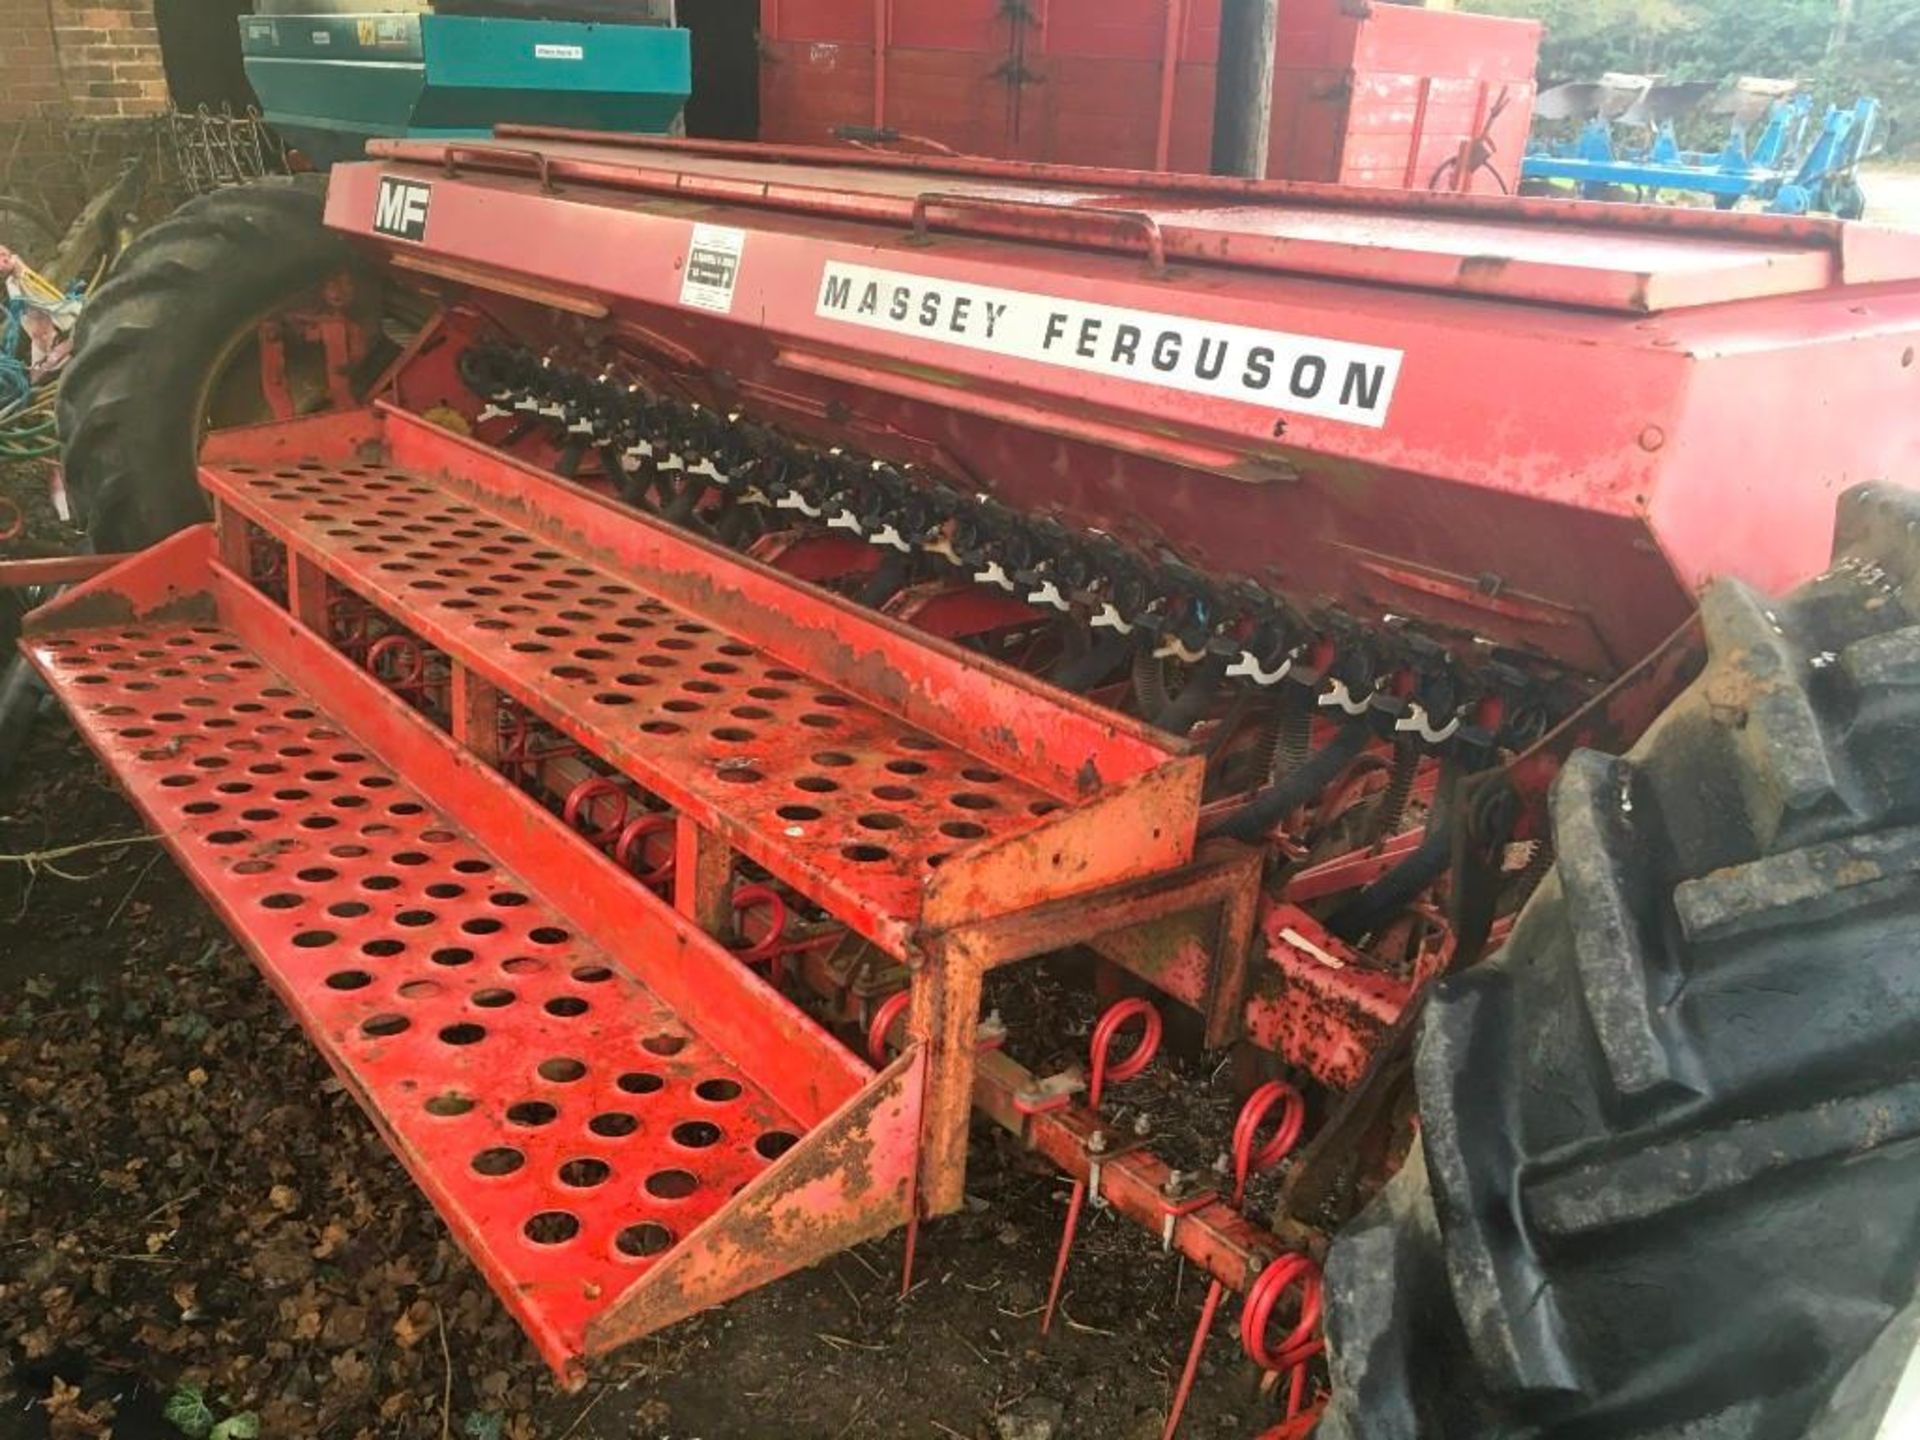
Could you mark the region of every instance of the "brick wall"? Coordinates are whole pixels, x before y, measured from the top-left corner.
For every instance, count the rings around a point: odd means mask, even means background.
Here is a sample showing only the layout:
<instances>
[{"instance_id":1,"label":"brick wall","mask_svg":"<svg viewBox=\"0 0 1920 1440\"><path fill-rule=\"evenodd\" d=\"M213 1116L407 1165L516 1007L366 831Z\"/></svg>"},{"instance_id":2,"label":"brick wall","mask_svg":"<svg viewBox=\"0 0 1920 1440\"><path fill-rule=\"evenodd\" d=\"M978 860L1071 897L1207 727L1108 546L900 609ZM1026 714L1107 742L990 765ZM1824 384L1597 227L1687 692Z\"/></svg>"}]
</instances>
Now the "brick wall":
<instances>
[{"instance_id":1,"label":"brick wall","mask_svg":"<svg viewBox=\"0 0 1920 1440\"><path fill-rule=\"evenodd\" d=\"M166 109L169 102L153 0L51 0L53 32L69 103L78 116L97 118L150 114Z\"/></svg>"},{"instance_id":2,"label":"brick wall","mask_svg":"<svg viewBox=\"0 0 1920 1440\"><path fill-rule=\"evenodd\" d=\"M17 116L36 114L61 107L67 99L53 35L49 0L0 0L0 64L5 70L4 86L0 86L0 115Z\"/></svg>"},{"instance_id":3,"label":"brick wall","mask_svg":"<svg viewBox=\"0 0 1920 1440\"><path fill-rule=\"evenodd\" d=\"M0 116L62 113L84 119L108 119L153 114L168 108L168 94L152 0L0 0L0 64L4 64L5 84L0 93Z\"/></svg>"}]
</instances>

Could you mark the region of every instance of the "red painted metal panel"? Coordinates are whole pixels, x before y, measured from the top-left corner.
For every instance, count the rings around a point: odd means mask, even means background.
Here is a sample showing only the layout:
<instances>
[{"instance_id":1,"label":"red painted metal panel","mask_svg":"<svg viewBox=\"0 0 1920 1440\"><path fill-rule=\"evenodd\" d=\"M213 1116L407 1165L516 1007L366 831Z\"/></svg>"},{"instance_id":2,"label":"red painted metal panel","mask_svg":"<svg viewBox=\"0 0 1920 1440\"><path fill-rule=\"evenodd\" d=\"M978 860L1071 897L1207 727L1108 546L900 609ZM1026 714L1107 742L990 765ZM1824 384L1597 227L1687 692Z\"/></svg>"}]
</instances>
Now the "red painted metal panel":
<instances>
[{"instance_id":1,"label":"red painted metal panel","mask_svg":"<svg viewBox=\"0 0 1920 1440\"><path fill-rule=\"evenodd\" d=\"M434 250L481 272L563 264L566 283L698 359L690 374L728 373L798 432L838 441L847 431L818 417L842 413L865 448L916 460L963 446L959 483L996 492L1021 511L1057 511L1222 573L1258 576L1277 563L1294 593L1339 596L1362 613L1413 610L1606 676L1633 662L1678 625L1700 573L1818 570L1835 486L1858 473L1891 473L1911 433L1884 420L1903 408L1776 407L1792 425L1713 411L1725 433L1677 436L1708 372L1765 369L1782 390L1830 358L1855 355L1878 396L1901 383L1900 356L1920 331L1920 293L1890 285L1869 296L1838 283L1839 226L1818 222L1438 197L1185 182L1102 189L1085 176L1008 166L871 166L656 146L542 141L568 188L563 241L535 181L474 171L435 179ZM1389 422L1377 429L1295 414L1275 410L839 322L819 313L823 267L836 260L963 284L1390 347L1406 353ZM698 215L746 231L733 323L684 309L672 265L635 266L633 255L684 256L693 230L684 199L721 184ZM996 235L907 235L918 194L949 191L1059 201L1062 207L952 220ZM1157 278L1137 259L1093 248L1140 245L1139 233L1087 219L1111 209L1155 216L1170 254L1229 253ZM1689 308L1654 316L1511 303L1535 295L1623 304L1653 294L1689 300L1798 288L1798 298ZM1668 489L1702 511L1733 510L1770 538L1741 556L1708 525L1664 526ZM340 227L368 235L379 164L336 170L330 212ZM1758 491L1720 460L1725 443L1765 445L1775 482ZM1406 287L1418 276L1469 274L1491 294L1420 294ZM1371 289L1298 274L1307 268L1393 280ZM1248 236L1277 241L1254 268L1237 263ZM680 196L672 207L633 203L634 192Z\"/></svg>"},{"instance_id":2,"label":"red painted metal panel","mask_svg":"<svg viewBox=\"0 0 1920 1440\"><path fill-rule=\"evenodd\" d=\"M1280 87L1342 96L1342 121L1330 150L1318 160L1316 176L1345 184L1391 186L1408 183L1421 188L1453 182L1440 171L1458 156L1460 146L1485 132L1494 141L1493 172L1476 170L1470 187L1479 191L1516 188L1519 163L1531 122L1540 27L1537 22L1399 6L1372 6L1365 14L1327 32L1332 45L1346 49L1327 60L1340 73L1290 77L1283 61Z\"/></svg>"},{"instance_id":3,"label":"red painted metal panel","mask_svg":"<svg viewBox=\"0 0 1920 1440\"><path fill-rule=\"evenodd\" d=\"M1456 76L1522 83L1533 79L1541 24L1537 21L1399 5L1368 4L1364 19L1356 20L1351 35L1350 63L1360 73L1402 73Z\"/></svg>"},{"instance_id":4,"label":"red painted metal panel","mask_svg":"<svg viewBox=\"0 0 1920 1440\"><path fill-rule=\"evenodd\" d=\"M622 189L913 228L919 198L930 192L1045 202L1019 215L943 215L937 228L1142 254L1140 233L1093 222L1103 208L1145 213L1158 225L1168 257L1193 262L1642 313L1820 289L1842 279L1840 222L1666 208L1373 191L1348 187L1246 182L947 160L874 160L822 151L768 152L756 146L695 145L503 126L507 146L462 145L457 164L526 175L528 140L537 140L553 177ZM344 166L330 194L330 223L371 236L373 172ZM1920 275L1920 237L1904 235L1880 241L1872 279ZM445 168L448 147L428 141L373 141L370 154ZM589 275L601 257L574 249L562 270ZM497 180L491 187L525 192L533 187Z\"/></svg>"},{"instance_id":5,"label":"red painted metal panel","mask_svg":"<svg viewBox=\"0 0 1920 1440\"><path fill-rule=\"evenodd\" d=\"M1157 169L1158 114L1151 99L1162 83L1161 61L1061 55L1044 57L1036 68L1044 78L1027 92L1023 114L1023 143L1018 153L1035 160L1084 159L1142 170ZM1174 170L1205 171L1209 165L1212 129L1213 67L1183 62L1176 70L1168 165Z\"/></svg>"},{"instance_id":6,"label":"red painted metal panel","mask_svg":"<svg viewBox=\"0 0 1920 1440\"><path fill-rule=\"evenodd\" d=\"M763 0L761 31L763 39L775 42L848 42L872 46L876 11L873 0Z\"/></svg>"},{"instance_id":7,"label":"red painted metal panel","mask_svg":"<svg viewBox=\"0 0 1920 1440\"><path fill-rule=\"evenodd\" d=\"M1011 19L1003 0L943 0L937 4L914 3L910 0L885 0L890 43L903 49L942 49L981 54L999 54L1007 51L1013 27L1020 22Z\"/></svg>"},{"instance_id":8,"label":"red painted metal panel","mask_svg":"<svg viewBox=\"0 0 1920 1440\"><path fill-rule=\"evenodd\" d=\"M837 126L874 124L875 55L870 41L848 42L821 41L787 42L768 39L763 44L760 72L762 132L799 144L824 145L834 144Z\"/></svg>"},{"instance_id":9,"label":"red painted metal panel","mask_svg":"<svg viewBox=\"0 0 1920 1440\"><path fill-rule=\"evenodd\" d=\"M766 0L762 23L772 74L763 82L762 135L772 141L818 142L837 124L883 123L970 154L1133 168L1202 171L1209 169L1219 37L1219 0L1042 0L1012 9L978 0L946 5L904 5L888 0L885 39L875 47L873 9L865 0L814 1L797 10L784 0ZM1508 102L1492 130L1509 184L1530 120L1539 26L1533 22L1398 6L1352 7L1338 0L1282 0L1278 33L1274 130L1269 175L1360 185L1399 185L1411 171L1421 184L1481 131L1500 91ZM1446 107L1423 113L1411 98L1425 81L1464 82L1477 98L1462 111ZM1400 137L1397 158L1377 142L1355 154L1354 136L1385 131ZM1482 170L1472 188L1494 185Z\"/></svg>"},{"instance_id":10,"label":"red painted metal panel","mask_svg":"<svg viewBox=\"0 0 1920 1440\"><path fill-rule=\"evenodd\" d=\"M884 124L906 134L936 138L950 148L973 154L1006 155L1017 153L1017 90L1003 70L1008 63L1003 44L1000 50L895 46L887 55L887 92Z\"/></svg>"},{"instance_id":11,"label":"red painted metal panel","mask_svg":"<svg viewBox=\"0 0 1920 1440\"><path fill-rule=\"evenodd\" d=\"M737 1193L711 1220L661 1260L590 1324L586 1340L590 1353L606 1352L908 1222L913 1218L918 1141L925 1077L925 1051L914 1046L772 1168Z\"/></svg>"}]
</instances>

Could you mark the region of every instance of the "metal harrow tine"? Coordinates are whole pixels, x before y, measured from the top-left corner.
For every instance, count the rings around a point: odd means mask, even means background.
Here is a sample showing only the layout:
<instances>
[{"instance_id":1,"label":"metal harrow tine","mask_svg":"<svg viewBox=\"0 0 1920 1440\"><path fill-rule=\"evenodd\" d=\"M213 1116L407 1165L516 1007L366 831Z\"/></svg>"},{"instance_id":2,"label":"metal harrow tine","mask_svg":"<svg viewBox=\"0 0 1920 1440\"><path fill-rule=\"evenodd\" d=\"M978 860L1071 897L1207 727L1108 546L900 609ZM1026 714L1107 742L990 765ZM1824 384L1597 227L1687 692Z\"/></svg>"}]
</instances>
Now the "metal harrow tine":
<instances>
[{"instance_id":1,"label":"metal harrow tine","mask_svg":"<svg viewBox=\"0 0 1920 1440\"><path fill-rule=\"evenodd\" d=\"M1108 1009L1096 1025L1091 1038L1088 1105L1097 1119L1106 1081L1127 1081L1143 1072L1157 1053L1163 1033L1163 1021L1157 1009L1144 999L1136 997L1119 1001ZM1091 1190L1098 1199L1099 1162L1093 1161L1086 1180L1076 1180L1072 1190L1041 1325L1042 1335L1050 1333L1084 1204ZM1109 1061L1109 1052L1122 1027L1136 1019L1142 1022L1142 1034L1132 1053L1118 1063Z\"/></svg>"},{"instance_id":2,"label":"metal harrow tine","mask_svg":"<svg viewBox=\"0 0 1920 1440\"><path fill-rule=\"evenodd\" d=\"M1234 1175L1233 1205L1237 1209L1244 1205L1246 1188L1251 1175L1272 1168L1287 1156L1297 1144L1305 1124L1305 1102L1299 1091L1281 1081L1272 1081L1258 1088L1244 1103L1236 1121L1231 1151ZM1161 1440L1173 1440L1196 1377L1198 1366L1226 1287L1216 1278L1209 1286L1180 1379L1171 1403ZM1305 1257L1285 1256L1266 1269L1249 1292L1245 1313L1251 1314L1256 1292L1281 1263ZM1258 1133L1275 1107L1281 1107L1279 1122L1266 1144L1256 1147ZM1255 1336L1264 1337L1265 1320L1285 1283L1262 1299L1265 1306ZM1317 1282L1316 1278L1314 1317L1317 1321Z\"/></svg>"}]
</instances>

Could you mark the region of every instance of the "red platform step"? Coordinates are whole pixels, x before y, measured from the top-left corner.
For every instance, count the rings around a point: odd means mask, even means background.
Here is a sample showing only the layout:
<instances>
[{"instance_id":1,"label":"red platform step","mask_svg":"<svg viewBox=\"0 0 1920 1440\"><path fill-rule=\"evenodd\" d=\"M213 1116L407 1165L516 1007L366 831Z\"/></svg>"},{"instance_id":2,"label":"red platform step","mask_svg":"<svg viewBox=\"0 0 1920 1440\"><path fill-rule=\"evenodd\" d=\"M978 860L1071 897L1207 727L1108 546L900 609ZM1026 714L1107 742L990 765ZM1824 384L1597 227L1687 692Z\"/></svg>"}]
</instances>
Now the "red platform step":
<instances>
[{"instance_id":1,"label":"red platform step","mask_svg":"<svg viewBox=\"0 0 1920 1440\"><path fill-rule=\"evenodd\" d=\"M292 633L261 595L211 566L211 536L203 526L135 559L40 610L24 647L138 807L248 950L558 1373L576 1380L583 1358L901 1222L908 1213L919 1095L915 1054L877 1077L725 951L634 885L631 908L609 914L603 878L545 894L469 830L518 810L512 834L554 874L551 855L582 842L494 775L474 776L448 742L339 657L300 653L308 688L277 672L260 651ZM647 976L682 994L712 991L714 1013L676 1011ZM624 940L616 957L598 942L610 927ZM459 792L464 818L437 802Z\"/></svg>"},{"instance_id":2,"label":"red platform step","mask_svg":"<svg viewBox=\"0 0 1920 1440\"><path fill-rule=\"evenodd\" d=\"M563 732L893 953L903 955L915 935L1174 868L1192 856L1203 763L1184 743L642 517L402 413L387 413L223 435L201 478L222 517L254 525L290 556L392 617L461 666Z\"/></svg>"}]
</instances>

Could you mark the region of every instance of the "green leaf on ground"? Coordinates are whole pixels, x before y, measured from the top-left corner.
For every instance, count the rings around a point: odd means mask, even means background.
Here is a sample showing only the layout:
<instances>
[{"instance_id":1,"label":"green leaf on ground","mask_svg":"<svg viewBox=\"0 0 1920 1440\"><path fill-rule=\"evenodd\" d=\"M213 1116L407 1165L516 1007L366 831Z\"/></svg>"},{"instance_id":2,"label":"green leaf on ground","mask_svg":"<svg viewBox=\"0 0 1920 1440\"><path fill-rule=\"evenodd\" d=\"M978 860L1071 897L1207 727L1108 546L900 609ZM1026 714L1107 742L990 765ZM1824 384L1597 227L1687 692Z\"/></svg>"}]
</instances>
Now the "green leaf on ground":
<instances>
[{"instance_id":1,"label":"green leaf on ground","mask_svg":"<svg viewBox=\"0 0 1920 1440\"><path fill-rule=\"evenodd\" d=\"M164 1406L163 1417L191 1440L210 1440L215 1424L215 1417L198 1386L182 1385L169 1396Z\"/></svg>"}]
</instances>

